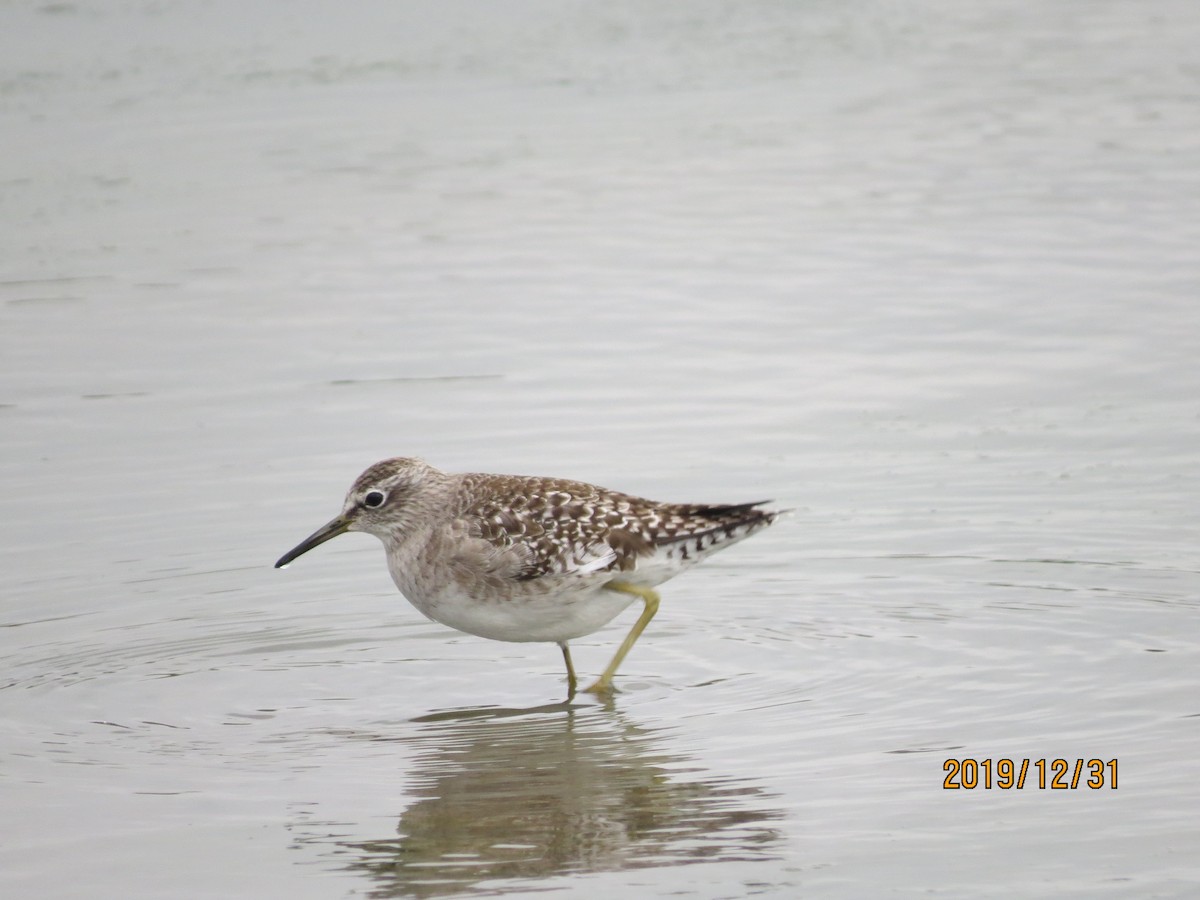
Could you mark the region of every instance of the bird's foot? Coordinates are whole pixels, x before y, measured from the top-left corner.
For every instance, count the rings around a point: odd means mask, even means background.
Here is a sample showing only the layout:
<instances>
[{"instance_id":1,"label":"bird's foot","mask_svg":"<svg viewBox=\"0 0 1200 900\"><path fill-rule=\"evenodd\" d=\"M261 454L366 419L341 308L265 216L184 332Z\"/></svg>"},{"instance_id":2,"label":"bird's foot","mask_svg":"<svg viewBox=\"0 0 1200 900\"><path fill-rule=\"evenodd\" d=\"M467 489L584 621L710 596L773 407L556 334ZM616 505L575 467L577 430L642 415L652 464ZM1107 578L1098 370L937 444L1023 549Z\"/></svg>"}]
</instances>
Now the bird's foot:
<instances>
[{"instance_id":1,"label":"bird's foot","mask_svg":"<svg viewBox=\"0 0 1200 900\"><path fill-rule=\"evenodd\" d=\"M613 684L611 678L601 677L594 683L583 689L583 692L597 695L603 697L610 697L619 691Z\"/></svg>"}]
</instances>

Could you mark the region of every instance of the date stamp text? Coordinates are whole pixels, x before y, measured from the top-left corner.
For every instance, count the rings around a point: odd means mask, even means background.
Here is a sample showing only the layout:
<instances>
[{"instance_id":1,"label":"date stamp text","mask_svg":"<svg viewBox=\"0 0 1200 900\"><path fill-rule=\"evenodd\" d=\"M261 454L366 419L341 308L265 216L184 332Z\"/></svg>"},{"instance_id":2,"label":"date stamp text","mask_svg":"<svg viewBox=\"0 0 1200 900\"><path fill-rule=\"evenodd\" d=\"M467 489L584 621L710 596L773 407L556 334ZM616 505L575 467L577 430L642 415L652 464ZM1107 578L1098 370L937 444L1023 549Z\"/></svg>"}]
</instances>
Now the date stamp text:
<instances>
[{"instance_id":1,"label":"date stamp text","mask_svg":"<svg viewBox=\"0 0 1200 900\"><path fill-rule=\"evenodd\" d=\"M995 759L951 758L945 760L942 771L946 772L942 787L949 790L994 789L1005 790L1035 788L1041 790L1118 789L1118 759L1087 759L1019 759L1003 758Z\"/></svg>"}]
</instances>

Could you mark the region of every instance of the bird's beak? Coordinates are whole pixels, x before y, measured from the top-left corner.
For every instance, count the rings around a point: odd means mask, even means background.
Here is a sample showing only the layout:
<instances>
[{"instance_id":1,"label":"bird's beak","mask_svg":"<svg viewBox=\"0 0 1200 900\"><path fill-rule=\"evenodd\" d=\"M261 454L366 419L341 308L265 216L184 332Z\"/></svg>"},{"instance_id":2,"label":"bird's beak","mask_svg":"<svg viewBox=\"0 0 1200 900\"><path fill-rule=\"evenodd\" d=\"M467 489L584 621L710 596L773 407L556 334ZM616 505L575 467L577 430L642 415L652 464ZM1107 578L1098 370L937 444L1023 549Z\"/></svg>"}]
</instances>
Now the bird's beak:
<instances>
[{"instance_id":1,"label":"bird's beak","mask_svg":"<svg viewBox=\"0 0 1200 900\"><path fill-rule=\"evenodd\" d=\"M312 534L291 550L286 553L275 563L274 568L284 567L298 557L319 545L349 530L352 520L343 513L335 518Z\"/></svg>"}]
</instances>

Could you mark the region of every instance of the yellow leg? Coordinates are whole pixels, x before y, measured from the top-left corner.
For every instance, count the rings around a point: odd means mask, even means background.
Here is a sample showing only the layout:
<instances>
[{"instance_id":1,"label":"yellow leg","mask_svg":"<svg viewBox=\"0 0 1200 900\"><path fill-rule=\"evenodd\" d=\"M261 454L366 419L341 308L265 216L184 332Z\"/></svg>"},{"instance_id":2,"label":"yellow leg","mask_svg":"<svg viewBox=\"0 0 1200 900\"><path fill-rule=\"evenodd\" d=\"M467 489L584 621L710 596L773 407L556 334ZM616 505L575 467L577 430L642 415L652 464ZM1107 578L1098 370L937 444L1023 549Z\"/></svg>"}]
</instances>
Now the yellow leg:
<instances>
[{"instance_id":1,"label":"yellow leg","mask_svg":"<svg viewBox=\"0 0 1200 900\"><path fill-rule=\"evenodd\" d=\"M613 676L628 653L658 610L660 600L658 594L650 588L614 581L605 586L609 589L635 595L644 601L645 607L641 615L631 629L612 660L595 683L586 688L587 692L599 694L611 693L614 689L612 683Z\"/></svg>"},{"instance_id":2,"label":"yellow leg","mask_svg":"<svg viewBox=\"0 0 1200 900\"><path fill-rule=\"evenodd\" d=\"M562 652L567 671L568 691L568 700L572 699L576 693L577 685L577 679L575 671L567 642L563 641L559 643Z\"/></svg>"}]
</instances>

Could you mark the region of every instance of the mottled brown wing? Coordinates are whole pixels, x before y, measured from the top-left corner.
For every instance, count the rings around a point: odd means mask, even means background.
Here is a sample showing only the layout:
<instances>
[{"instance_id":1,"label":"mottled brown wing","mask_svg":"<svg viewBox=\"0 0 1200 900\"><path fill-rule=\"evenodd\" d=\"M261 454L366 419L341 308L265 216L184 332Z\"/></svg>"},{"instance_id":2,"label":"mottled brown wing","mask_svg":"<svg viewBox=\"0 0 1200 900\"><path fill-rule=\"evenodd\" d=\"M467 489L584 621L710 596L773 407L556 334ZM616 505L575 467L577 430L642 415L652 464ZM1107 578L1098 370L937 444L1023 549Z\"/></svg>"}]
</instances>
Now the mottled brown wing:
<instances>
[{"instance_id":1,"label":"mottled brown wing","mask_svg":"<svg viewBox=\"0 0 1200 900\"><path fill-rule=\"evenodd\" d=\"M525 478L514 476L478 476L487 479L488 492L462 513L471 535L487 542L499 551L519 554L524 563L516 577L521 580L633 568L637 557L653 552L653 543L637 521L636 508L645 501L583 483L559 479Z\"/></svg>"}]
</instances>

